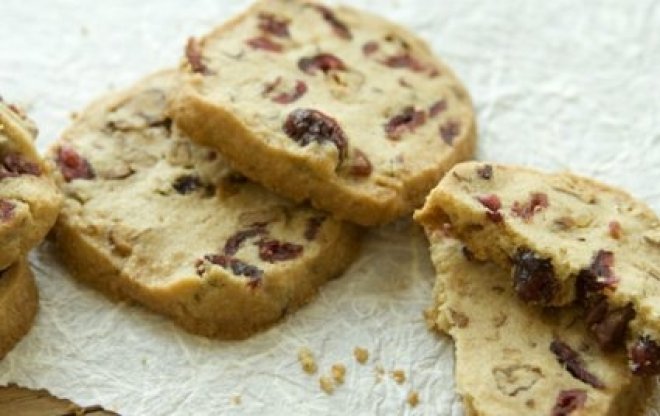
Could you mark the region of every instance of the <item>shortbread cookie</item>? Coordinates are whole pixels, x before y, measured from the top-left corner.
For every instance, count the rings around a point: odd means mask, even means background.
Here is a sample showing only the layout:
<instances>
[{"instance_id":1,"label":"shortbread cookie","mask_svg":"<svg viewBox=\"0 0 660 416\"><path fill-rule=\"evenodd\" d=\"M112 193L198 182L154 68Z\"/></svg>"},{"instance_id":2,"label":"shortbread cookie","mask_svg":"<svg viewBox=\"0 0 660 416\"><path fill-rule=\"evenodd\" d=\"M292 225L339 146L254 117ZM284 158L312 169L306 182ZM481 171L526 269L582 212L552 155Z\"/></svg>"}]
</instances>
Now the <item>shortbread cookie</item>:
<instances>
[{"instance_id":1,"label":"shortbread cookie","mask_svg":"<svg viewBox=\"0 0 660 416\"><path fill-rule=\"evenodd\" d=\"M7 268L43 239L55 220L61 203L61 199L53 182L49 177L33 143L37 128L18 107L0 101L0 270Z\"/></svg>"},{"instance_id":2,"label":"shortbread cookie","mask_svg":"<svg viewBox=\"0 0 660 416\"><path fill-rule=\"evenodd\" d=\"M409 213L422 204L426 194L452 165L473 155L476 130L473 109L468 93L450 69L436 58L424 42L408 31L381 18L347 7L330 8L317 3L300 0L270 0L258 2L246 12L198 40L190 39L182 68L187 84L173 104L173 115L182 129L198 142L219 149L237 170L278 193L297 201L311 200L313 205L348 220L364 225L380 224Z\"/></svg>"},{"instance_id":3,"label":"shortbread cookie","mask_svg":"<svg viewBox=\"0 0 660 416\"><path fill-rule=\"evenodd\" d=\"M0 386L0 414L4 415L27 416L119 416L117 413L107 410L100 406L96 405L83 407L75 404L69 400L60 398L54 396L44 389L36 390L17 386L12 383L7 386Z\"/></svg>"},{"instance_id":4,"label":"shortbread cookie","mask_svg":"<svg viewBox=\"0 0 660 416\"><path fill-rule=\"evenodd\" d=\"M586 308L585 319L604 350L614 349L623 342L629 331L631 367L636 374L647 375L660 373L660 222L652 210L625 192L597 182L568 173L547 174L527 168L472 162L458 165L448 173L428 198L425 207L416 214L416 219L426 226L448 220L453 230L479 259L492 259L502 267L512 270L513 285L521 300L544 305L566 305L577 299Z\"/></svg>"},{"instance_id":5,"label":"shortbread cookie","mask_svg":"<svg viewBox=\"0 0 660 416\"><path fill-rule=\"evenodd\" d=\"M273 322L310 299L321 284L343 271L358 251L358 229L303 205L296 205L273 194L233 172L215 151L194 144L185 138L165 114L166 101L175 83L175 71L157 74L144 80L128 91L103 98L84 111L51 150L50 159L59 170L57 177L65 196L64 207L53 232L57 250L74 275L116 298L131 299L170 317L191 332L213 337L243 338Z\"/></svg>"},{"instance_id":6,"label":"shortbread cookie","mask_svg":"<svg viewBox=\"0 0 660 416\"><path fill-rule=\"evenodd\" d=\"M467 415L517 416L522 415L584 416L635 415L650 392L648 380L632 376L627 368L627 360L623 353L605 354L587 333L579 318L580 312L577 308L565 308L558 310L543 310L526 305L517 298L510 284L508 273L491 263L481 263L474 259L457 240L447 236L443 228L427 227L426 231L430 241L432 258L437 274L433 305L428 314L432 325L451 336L455 343L455 373L456 389L462 398Z\"/></svg>"},{"instance_id":7,"label":"shortbread cookie","mask_svg":"<svg viewBox=\"0 0 660 416\"><path fill-rule=\"evenodd\" d=\"M20 258L14 264L0 272L0 358L1 360L28 331L31 327L38 308L38 294L34 279L26 259Z\"/></svg>"}]
</instances>

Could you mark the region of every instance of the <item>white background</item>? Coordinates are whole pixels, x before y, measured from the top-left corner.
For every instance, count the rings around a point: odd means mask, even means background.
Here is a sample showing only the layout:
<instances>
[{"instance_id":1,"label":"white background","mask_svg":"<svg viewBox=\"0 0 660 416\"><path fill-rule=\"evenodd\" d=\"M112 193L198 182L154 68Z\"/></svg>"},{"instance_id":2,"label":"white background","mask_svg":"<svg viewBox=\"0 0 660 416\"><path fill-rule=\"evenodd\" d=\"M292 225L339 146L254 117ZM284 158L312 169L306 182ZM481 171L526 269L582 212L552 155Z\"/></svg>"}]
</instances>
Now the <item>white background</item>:
<instances>
[{"instance_id":1,"label":"white background","mask_svg":"<svg viewBox=\"0 0 660 416\"><path fill-rule=\"evenodd\" d=\"M41 291L41 311L30 335L0 364L0 381L45 388L85 404L99 403L128 415L301 414L421 414L461 415L452 387L452 343L426 331L421 312L429 303L433 276L427 257L425 242L418 230L405 222L370 232L361 258L343 278L326 285L316 301L278 326L245 342L216 342L186 334L167 321L139 308L113 303L71 280L52 258L48 245L31 256ZM353 0L351 4L369 9L408 26L425 38L466 83L477 107L480 136L478 158L556 169L566 168L622 186L660 211L660 3L652 0L554 1L400 0L379 1ZM69 114L108 90L124 87L151 71L177 64L187 36L202 34L247 5L246 1L198 0L85 1L79 0L0 0L0 94L25 106L41 128L39 144L42 149L67 125ZM309 346L316 354L322 374L334 363L343 362L348 368L346 384L329 397L318 389L318 376L308 376L300 370L295 353L300 346ZM357 344L370 349L371 361L365 366L356 365L351 352ZM387 374L378 382L378 366L385 370L404 369L408 379L399 386ZM404 401L409 390L419 391L420 405L412 410ZM233 396L241 395L241 405L232 403Z\"/></svg>"}]
</instances>

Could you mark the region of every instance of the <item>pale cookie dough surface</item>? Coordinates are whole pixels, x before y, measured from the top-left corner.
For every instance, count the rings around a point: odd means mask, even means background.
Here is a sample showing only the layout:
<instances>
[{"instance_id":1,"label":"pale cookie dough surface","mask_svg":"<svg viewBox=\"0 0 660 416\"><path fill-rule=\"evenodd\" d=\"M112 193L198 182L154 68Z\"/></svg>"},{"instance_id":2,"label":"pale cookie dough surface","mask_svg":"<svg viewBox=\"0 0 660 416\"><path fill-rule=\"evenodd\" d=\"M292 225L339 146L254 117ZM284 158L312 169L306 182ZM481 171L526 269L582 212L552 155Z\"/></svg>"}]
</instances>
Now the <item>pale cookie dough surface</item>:
<instances>
[{"instance_id":1,"label":"pale cookie dough surface","mask_svg":"<svg viewBox=\"0 0 660 416\"><path fill-rule=\"evenodd\" d=\"M565 305L576 300L586 305L585 319L603 347L610 350L623 341L629 320L632 342L639 342L646 337L657 340L660 332L660 222L654 212L644 204L623 191L570 173L545 173L527 168L478 162L457 164L428 197L425 207L415 215L419 222L426 225L447 221L451 223L452 229L466 243L477 258L492 259L507 270L512 269L513 284L519 297L527 302L554 305ZM660 369L657 356L647 365Z\"/></svg>"},{"instance_id":2,"label":"pale cookie dough surface","mask_svg":"<svg viewBox=\"0 0 660 416\"><path fill-rule=\"evenodd\" d=\"M0 270L8 267L43 239L55 220L61 203L61 199L40 158L33 143L37 130L35 124L29 120L21 109L0 99Z\"/></svg>"},{"instance_id":3,"label":"pale cookie dough surface","mask_svg":"<svg viewBox=\"0 0 660 416\"><path fill-rule=\"evenodd\" d=\"M293 204L274 195L233 172L216 152L189 142L165 114L166 99L176 84L176 72L160 72L144 80L128 91L109 95L93 104L81 114L51 150L50 157L66 200L54 231L54 239L59 255L76 277L93 285L112 297L134 300L170 317L189 331L211 337L243 338L272 323L310 299L321 284L340 273L358 252L357 229L310 208Z\"/></svg>"},{"instance_id":4,"label":"pale cookie dough surface","mask_svg":"<svg viewBox=\"0 0 660 416\"><path fill-rule=\"evenodd\" d=\"M0 272L0 360L12 349L17 342L21 340L30 329L38 309L38 293L33 276L26 259L20 258L14 264Z\"/></svg>"},{"instance_id":5,"label":"pale cookie dough surface","mask_svg":"<svg viewBox=\"0 0 660 416\"><path fill-rule=\"evenodd\" d=\"M457 392L461 395L467 415L493 416L522 415L594 415L636 415L649 392L646 381L629 373L626 358L623 354L606 355L600 351L597 344L588 336L579 318L580 311L575 308L542 311L534 309L517 299L511 287L508 274L492 263L484 263L465 256L462 243L446 235L442 228L427 227L427 233L431 246L431 255L437 274L433 297L433 305L427 312L433 326L451 336L455 344L455 375ZM559 359L573 354L562 366Z\"/></svg>"},{"instance_id":6,"label":"pale cookie dough surface","mask_svg":"<svg viewBox=\"0 0 660 416\"><path fill-rule=\"evenodd\" d=\"M173 104L173 113L182 129L198 142L218 148L239 171L281 194L298 201L309 199L316 206L351 221L365 225L380 224L409 213L422 204L424 196L453 164L471 157L475 146L476 127L470 97L452 71L435 57L426 43L407 30L374 15L343 6L332 8L300 0L259 1L246 12L198 40L192 39L188 44L182 70L186 77L186 86ZM232 131L227 137L222 131Z\"/></svg>"}]
</instances>

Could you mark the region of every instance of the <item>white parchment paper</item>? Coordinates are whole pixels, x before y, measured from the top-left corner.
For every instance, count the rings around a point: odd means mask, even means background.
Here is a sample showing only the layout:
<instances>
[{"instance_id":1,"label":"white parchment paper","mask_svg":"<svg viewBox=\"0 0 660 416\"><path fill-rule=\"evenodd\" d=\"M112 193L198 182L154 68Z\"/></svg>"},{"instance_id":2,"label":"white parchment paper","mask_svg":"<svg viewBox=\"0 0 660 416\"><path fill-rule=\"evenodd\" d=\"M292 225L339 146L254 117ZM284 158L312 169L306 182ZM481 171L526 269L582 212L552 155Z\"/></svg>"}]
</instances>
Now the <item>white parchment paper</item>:
<instances>
[{"instance_id":1,"label":"white parchment paper","mask_svg":"<svg viewBox=\"0 0 660 416\"><path fill-rule=\"evenodd\" d=\"M127 415L306 414L461 415L452 380L453 352L450 340L427 332L421 312L429 303L433 277L424 239L417 228L404 221L368 233L362 256L344 276L324 287L317 300L269 331L242 342L220 342L189 335L162 318L137 307L111 303L97 293L73 281L54 259L47 244L30 256L41 292L41 311L30 334L0 364L0 383L12 382L42 388L85 404L98 403ZM479 158L557 169L566 168L622 186L660 211L660 3L653 0L555 1L399 0L378 1L354 0L349 3L380 13L417 31L456 70L473 95L478 112L480 133ZM247 1L199 0L84 1L80 0L1 0L0 5L0 94L27 107L41 128L39 144L42 149L67 125L69 114L108 90L125 87L151 71L176 64L188 35L201 34L246 6ZM337 362L347 366L346 383L329 396L319 389L317 378ZM302 372L295 356L299 347L308 346L316 355L320 373L313 377ZM367 365L357 365L351 354L356 345L371 351ZM419 392L420 403L415 409L406 404L406 395L412 390ZM388 374L395 369L405 370L406 381L399 386Z\"/></svg>"}]
</instances>

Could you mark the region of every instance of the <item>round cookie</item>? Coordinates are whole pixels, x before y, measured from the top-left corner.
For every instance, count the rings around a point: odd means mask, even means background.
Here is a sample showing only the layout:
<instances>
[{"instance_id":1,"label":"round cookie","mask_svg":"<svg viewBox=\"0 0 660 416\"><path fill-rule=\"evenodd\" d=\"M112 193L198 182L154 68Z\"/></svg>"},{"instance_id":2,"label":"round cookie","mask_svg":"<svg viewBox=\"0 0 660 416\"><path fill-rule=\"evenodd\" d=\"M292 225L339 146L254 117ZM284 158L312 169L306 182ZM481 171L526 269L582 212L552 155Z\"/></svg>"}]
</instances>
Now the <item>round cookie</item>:
<instances>
[{"instance_id":1,"label":"round cookie","mask_svg":"<svg viewBox=\"0 0 660 416\"><path fill-rule=\"evenodd\" d=\"M0 272L0 358L1 360L28 331L31 327L38 308L38 294L34 279L26 259L20 258L14 264Z\"/></svg>"},{"instance_id":2,"label":"round cookie","mask_svg":"<svg viewBox=\"0 0 660 416\"><path fill-rule=\"evenodd\" d=\"M546 173L528 168L477 162L467 162L455 166L431 193L423 209L416 213L416 220L426 226L444 222L451 223L452 230L478 259L491 259L507 270L511 270L513 285L519 298L530 303L561 306L577 301L585 308L585 319L595 338L604 350L615 350L628 338L631 367L636 375L660 374L660 220L650 208L624 191L569 173Z\"/></svg>"},{"instance_id":3,"label":"round cookie","mask_svg":"<svg viewBox=\"0 0 660 416\"><path fill-rule=\"evenodd\" d=\"M576 307L550 311L532 308L516 298L507 272L491 263L484 263L474 259L458 240L448 236L446 227L425 227L431 246L431 255L437 274L432 306L427 313L431 326L451 336L455 344L455 376L456 390L462 398L467 415L494 416L543 415L568 416L634 415L639 411L651 391L652 380L632 376L627 368L627 359L623 353L606 354L599 350L596 342L579 322L581 312Z\"/></svg>"},{"instance_id":4,"label":"round cookie","mask_svg":"<svg viewBox=\"0 0 660 416\"><path fill-rule=\"evenodd\" d=\"M148 77L129 90L104 97L85 110L50 151L50 159L57 172L57 179L65 196L64 206L53 233L56 250L75 277L91 284L113 298L131 299L171 318L190 332L218 338L244 338L276 321L309 300L324 282L340 274L357 254L359 243L359 230L350 224L337 221L317 210L282 199L230 170L227 164L215 151L190 142L165 113L168 96L177 84L176 71L167 71Z\"/></svg>"},{"instance_id":5,"label":"round cookie","mask_svg":"<svg viewBox=\"0 0 660 416\"><path fill-rule=\"evenodd\" d=\"M452 165L473 156L476 137L475 117L468 93L450 69L433 55L428 45L405 29L381 18L347 7L329 8L313 2L298 0L259 1L246 12L198 40L189 40L181 70L185 76L185 85L172 104L173 115L182 129L195 141L218 149L238 171L280 194L297 201L310 200L314 206L361 225L381 224L410 213L422 203L426 194Z\"/></svg>"},{"instance_id":6,"label":"round cookie","mask_svg":"<svg viewBox=\"0 0 660 416\"><path fill-rule=\"evenodd\" d=\"M0 270L7 268L42 240L55 221L61 202L61 198L34 146L33 141L37 131L35 126L18 107L0 101L0 248Z\"/></svg>"}]
</instances>

